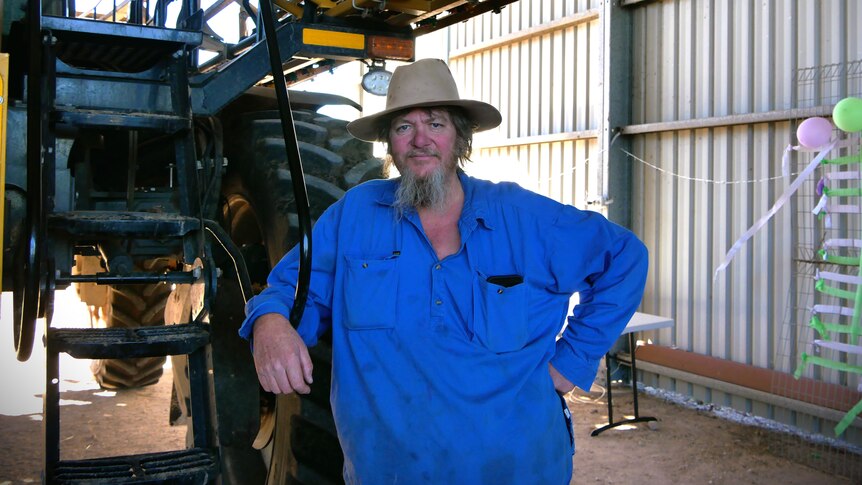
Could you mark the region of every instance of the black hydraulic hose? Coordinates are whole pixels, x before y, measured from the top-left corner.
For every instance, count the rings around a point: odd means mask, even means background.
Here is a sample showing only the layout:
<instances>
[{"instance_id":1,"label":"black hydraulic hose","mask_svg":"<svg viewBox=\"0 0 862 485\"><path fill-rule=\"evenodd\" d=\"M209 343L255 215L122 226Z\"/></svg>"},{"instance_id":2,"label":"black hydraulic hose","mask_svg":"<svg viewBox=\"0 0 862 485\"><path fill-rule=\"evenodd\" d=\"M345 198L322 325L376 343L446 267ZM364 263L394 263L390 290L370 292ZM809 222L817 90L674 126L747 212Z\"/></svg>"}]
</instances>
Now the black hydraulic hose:
<instances>
[{"instance_id":1,"label":"black hydraulic hose","mask_svg":"<svg viewBox=\"0 0 862 485\"><path fill-rule=\"evenodd\" d=\"M293 325L298 325L303 314L308 294L311 270L311 260L312 250L310 209L290 104L283 71L283 67L276 35L273 11L270 0L262 0L260 4L262 21L270 60L274 86L278 103L285 146L291 176L295 202L297 210L300 234L299 248L300 252L298 279L295 294L295 300L289 318Z\"/></svg>"}]
</instances>

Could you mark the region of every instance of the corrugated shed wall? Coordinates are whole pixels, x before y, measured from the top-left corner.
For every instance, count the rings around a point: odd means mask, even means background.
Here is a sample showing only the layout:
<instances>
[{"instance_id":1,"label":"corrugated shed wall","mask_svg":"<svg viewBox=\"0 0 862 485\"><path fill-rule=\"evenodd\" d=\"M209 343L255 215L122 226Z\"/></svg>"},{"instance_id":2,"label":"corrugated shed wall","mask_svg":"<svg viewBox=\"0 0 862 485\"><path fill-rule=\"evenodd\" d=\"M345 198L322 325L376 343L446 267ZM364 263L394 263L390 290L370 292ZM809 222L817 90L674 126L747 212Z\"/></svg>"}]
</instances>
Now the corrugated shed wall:
<instances>
[{"instance_id":1,"label":"corrugated shed wall","mask_svg":"<svg viewBox=\"0 0 862 485\"><path fill-rule=\"evenodd\" d=\"M861 8L855 1L672 1L645 3L633 8L633 78L632 141L634 229L651 249L651 268L642 310L675 319L675 329L654 334L655 343L792 374L799 360L785 341L804 287L813 285L813 280L803 280L797 258L802 232L811 231L817 220L807 211L817 200L809 195L795 198L743 247L727 270L713 279L713 272L735 240L770 208L791 180L781 177L782 154L786 145L796 143L795 126L813 113L828 115L833 104L849 94L859 95L857 83L838 72L862 58L862 42L854 27L862 22ZM769 416L782 413L748 400L687 384L678 390L712 401ZM859 377L828 371L808 374L825 381L854 387ZM792 168L798 168L813 158L813 154L792 155ZM667 387L682 385L665 378L658 382ZM750 114L766 114L771 121L763 122Z\"/></svg>"},{"instance_id":2,"label":"corrugated shed wall","mask_svg":"<svg viewBox=\"0 0 862 485\"><path fill-rule=\"evenodd\" d=\"M789 357L781 335L793 313L801 286L794 261L800 238L800 215L811 200L793 200L741 250L729 268L713 280L713 272L737 237L771 207L788 183L781 171L783 149L794 140L797 123L814 114L828 115L834 102L862 90L841 69L862 58L862 41L854 26L862 24L862 6L851 0L814 1L670 0L627 3L631 19L632 125L623 131L631 140L633 230L647 243L651 253L651 268L642 311L674 318L676 327L644 335L658 344L789 373L796 367L795 353ZM601 1L521 1L496 14L488 14L448 29L449 61L466 96L496 104L505 116L501 128L476 138L478 160L501 159L521 164L535 190L580 208L605 209L590 202L601 196L601 153L603 60L602 5ZM777 408L673 379L655 378L650 382L703 399L797 424L805 419ZM847 373L824 372L816 378L848 385ZM794 169L811 160L812 154L791 155ZM839 74L825 80L823 73Z\"/></svg>"},{"instance_id":3,"label":"corrugated shed wall","mask_svg":"<svg viewBox=\"0 0 862 485\"><path fill-rule=\"evenodd\" d=\"M593 98L600 97L601 68L597 48L600 44L599 1L522 1L506 7L498 14L487 14L449 29L450 65L465 96L489 102L500 109L504 117L500 128L476 137L475 162L480 165L501 160L518 161L522 165L512 178L517 178L526 171L530 187L563 202L586 209L588 200L601 194L594 169L601 164L596 136L598 112Z\"/></svg>"}]
</instances>

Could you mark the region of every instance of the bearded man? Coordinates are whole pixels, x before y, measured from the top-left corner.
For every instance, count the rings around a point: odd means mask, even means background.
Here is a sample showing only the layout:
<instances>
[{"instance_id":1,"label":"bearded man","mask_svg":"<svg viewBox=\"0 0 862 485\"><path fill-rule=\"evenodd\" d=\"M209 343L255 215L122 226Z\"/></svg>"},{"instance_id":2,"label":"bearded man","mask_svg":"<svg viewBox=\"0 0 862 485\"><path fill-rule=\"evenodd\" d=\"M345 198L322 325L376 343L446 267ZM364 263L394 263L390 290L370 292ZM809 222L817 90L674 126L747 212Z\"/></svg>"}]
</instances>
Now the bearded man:
<instances>
[{"instance_id":1,"label":"bearded man","mask_svg":"<svg viewBox=\"0 0 862 485\"><path fill-rule=\"evenodd\" d=\"M567 484L571 481L574 443L570 414L562 395L577 386L589 391L601 359L620 334L641 300L648 262L644 245L630 232L595 213L563 205L509 183L495 184L467 176L460 168L470 155L473 133L498 126L502 115L490 104L460 98L453 77L443 60L422 60L394 71L384 111L351 122L347 129L357 138L388 143L388 162L395 165L401 178L368 182L351 190L318 220L313 230L314 246L310 293L302 320L295 329L287 319L293 304L298 265L298 250L291 251L271 272L266 290L249 302L241 334L252 341L257 374L264 389L276 393L310 392L312 363L307 351L325 331L332 329L333 355L331 403L345 460L344 477L347 483L386 484ZM560 338L570 298L577 291L580 297Z\"/></svg>"}]
</instances>

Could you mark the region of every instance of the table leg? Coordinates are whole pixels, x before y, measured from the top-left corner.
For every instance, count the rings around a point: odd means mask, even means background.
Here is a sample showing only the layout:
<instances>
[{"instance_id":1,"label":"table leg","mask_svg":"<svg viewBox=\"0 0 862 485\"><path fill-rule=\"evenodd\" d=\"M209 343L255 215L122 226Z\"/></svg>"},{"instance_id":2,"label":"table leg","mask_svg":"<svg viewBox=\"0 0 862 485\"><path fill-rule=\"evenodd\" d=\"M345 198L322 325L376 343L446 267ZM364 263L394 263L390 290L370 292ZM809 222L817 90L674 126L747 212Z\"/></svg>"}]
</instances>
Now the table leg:
<instances>
[{"instance_id":1,"label":"table leg","mask_svg":"<svg viewBox=\"0 0 862 485\"><path fill-rule=\"evenodd\" d=\"M631 375L633 397L634 419L626 419L616 422L613 421L612 398L612 388L610 376L610 358L609 353L605 355L606 363L607 396L608 402L608 424L596 429L591 432L591 436L597 436L606 430L625 424L631 424L641 422L657 421L656 417L643 417L639 416L639 410L637 390L636 344L633 333L629 333L629 338L631 361L632 377Z\"/></svg>"}]
</instances>

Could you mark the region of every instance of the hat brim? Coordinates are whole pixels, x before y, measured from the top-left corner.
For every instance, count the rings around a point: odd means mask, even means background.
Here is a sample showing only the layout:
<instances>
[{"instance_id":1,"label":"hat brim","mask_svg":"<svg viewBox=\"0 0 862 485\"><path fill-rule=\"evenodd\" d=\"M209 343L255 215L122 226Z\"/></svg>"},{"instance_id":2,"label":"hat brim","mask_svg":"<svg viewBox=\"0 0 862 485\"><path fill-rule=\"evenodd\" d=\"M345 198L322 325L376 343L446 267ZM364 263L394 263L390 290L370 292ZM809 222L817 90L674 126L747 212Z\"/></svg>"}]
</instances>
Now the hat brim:
<instances>
[{"instance_id":1,"label":"hat brim","mask_svg":"<svg viewBox=\"0 0 862 485\"><path fill-rule=\"evenodd\" d=\"M364 141L372 142L385 140L380 139L380 122L384 121L391 115L395 113L416 108L421 108L455 106L464 109L467 115L475 124L474 133L498 127L502 121L501 113L492 105L480 101L460 99L454 100L438 100L395 107L354 120L347 125L348 132L353 136Z\"/></svg>"}]
</instances>

